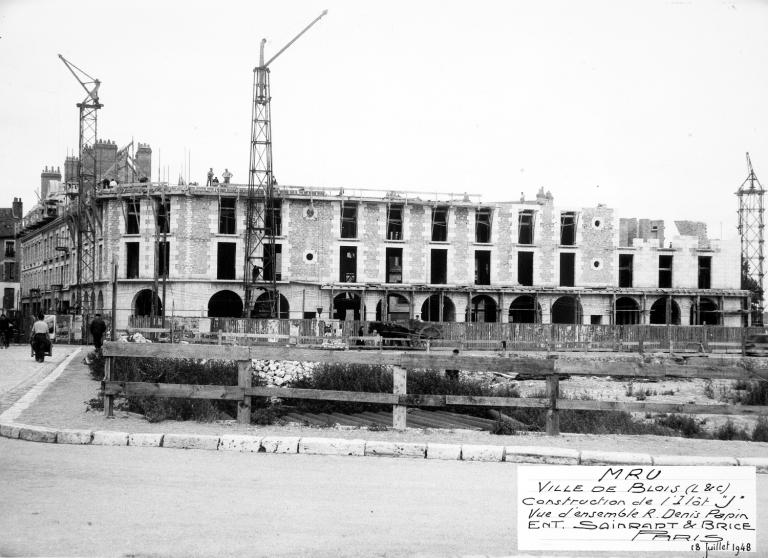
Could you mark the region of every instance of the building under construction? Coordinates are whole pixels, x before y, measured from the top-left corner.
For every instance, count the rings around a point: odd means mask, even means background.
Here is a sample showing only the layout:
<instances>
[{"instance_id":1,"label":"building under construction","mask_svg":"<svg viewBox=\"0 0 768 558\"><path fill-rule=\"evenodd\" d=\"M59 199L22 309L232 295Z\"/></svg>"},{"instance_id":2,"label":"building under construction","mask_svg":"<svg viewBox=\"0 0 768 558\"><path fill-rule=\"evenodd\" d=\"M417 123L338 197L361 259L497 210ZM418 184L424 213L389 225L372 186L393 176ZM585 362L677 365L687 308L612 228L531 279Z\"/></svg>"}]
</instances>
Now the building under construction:
<instances>
[{"instance_id":1,"label":"building under construction","mask_svg":"<svg viewBox=\"0 0 768 558\"><path fill-rule=\"evenodd\" d=\"M98 188L96 204L103 226L97 231L95 309L111 309L111 261L117 261L117 328L127 327L129 315L166 315L207 317L310 318L395 321L400 320L591 324L701 324L739 326L749 318L750 292L741 289L739 241L709 240L704 223L617 217L609 207L555 207L553 196L541 190L534 198L507 202L485 202L473 195L274 186L270 206L262 209L265 234L256 266L244 277L248 185L197 186L147 182L119 183ZM21 233L23 310L67 311L75 301L74 244L61 210L51 210L67 200L50 187L40 208L45 217L35 222L28 219ZM255 291L253 303L244 309L246 284Z\"/></svg>"}]
</instances>

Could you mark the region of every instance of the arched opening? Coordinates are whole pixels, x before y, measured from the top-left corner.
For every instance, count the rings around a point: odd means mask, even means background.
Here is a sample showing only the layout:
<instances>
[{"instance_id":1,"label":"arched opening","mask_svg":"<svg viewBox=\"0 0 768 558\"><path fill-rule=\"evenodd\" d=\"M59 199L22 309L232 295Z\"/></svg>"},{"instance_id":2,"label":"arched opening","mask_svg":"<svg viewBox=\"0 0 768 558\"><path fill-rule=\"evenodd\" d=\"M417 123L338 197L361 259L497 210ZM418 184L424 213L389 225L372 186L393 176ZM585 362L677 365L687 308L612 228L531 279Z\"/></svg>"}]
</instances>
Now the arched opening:
<instances>
[{"instance_id":1,"label":"arched opening","mask_svg":"<svg viewBox=\"0 0 768 558\"><path fill-rule=\"evenodd\" d=\"M152 302L153 292L149 289L145 289L138 292L135 298L134 305L134 316L150 316L152 311ZM162 303L159 297L155 295L156 310L157 314L155 315L162 315Z\"/></svg>"},{"instance_id":2,"label":"arched opening","mask_svg":"<svg viewBox=\"0 0 768 558\"><path fill-rule=\"evenodd\" d=\"M240 318L243 313L243 303L241 297L233 291L227 290L223 290L216 293L209 299L208 306L208 317L216 318L229 317Z\"/></svg>"},{"instance_id":3,"label":"arched opening","mask_svg":"<svg viewBox=\"0 0 768 558\"><path fill-rule=\"evenodd\" d=\"M349 291L341 293L334 297L334 313L333 318L340 320L361 320L364 315L364 306L361 297Z\"/></svg>"},{"instance_id":4,"label":"arched opening","mask_svg":"<svg viewBox=\"0 0 768 558\"><path fill-rule=\"evenodd\" d=\"M282 294L276 293L277 300L272 300L269 292L263 292L256 300L253 308L251 312L251 318L258 319L289 319L289 307L288 300ZM273 302L274 304L274 315L273 312Z\"/></svg>"},{"instance_id":5,"label":"arched opening","mask_svg":"<svg viewBox=\"0 0 768 558\"><path fill-rule=\"evenodd\" d=\"M718 306L714 301L708 298L701 298L699 304L699 310L698 325L720 325L720 314Z\"/></svg>"},{"instance_id":6,"label":"arched opening","mask_svg":"<svg viewBox=\"0 0 768 558\"><path fill-rule=\"evenodd\" d=\"M441 314L441 294L432 294L426 299L421 308L421 320L426 321L434 321L455 322L455 306L451 299L446 295L442 294L442 317Z\"/></svg>"},{"instance_id":7,"label":"arched opening","mask_svg":"<svg viewBox=\"0 0 768 558\"><path fill-rule=\"evenodd\" d=\"M666 303L668 299L671 304L670 312L671 316L670 325L680 325L680 309L676 302L667 297L662 297L654 302L650 309L649 320L650 324L659 325L667 324L666 313Z\"/></svg>"},{"instance_id":8,"label":"arched opening","mask_svg":"<svg viewBox=\"0 0 768 558\"><path fill-rule=\"evenodd\" d=\"M487 295L478 295L472 298L470 309L469 307L468 312L467 321L476 322L497 322L497 306L495 300L491 297Z\"/></svg>"},{"instance_id":9,"label":"arched opening","mask_svg":"<svg viewBox=\"0 0 768 558\"><path fill-rule=\"evenodd\" d=\"M382 305L384 298L377 303L376 312L376 321L404 321L410 319L410 304L408 298L400 294L394 293L389 293L386 297L386 312L382 312Z\"/></svg>"},{"instance_id":10,"label":"arched opening","mask_svg":"<svg viewBox=\"0 0 768 558\"><path fill-rule=\"evenodd\" d=\"M582 308L580 302L574 296L562 296L553 303L551 313L551 322L554 324L582 324Z\"/></svg>"},{"instance_id":11,"label":"arched opening","mask_svg":"<svg viewBox=\"0 0 768 558\"><path fill-rule=\"evenodd\" d=\"M527 295L520 295L511 304L509 308L509 323L541 323L541 306L535 302L535 296Z\"/></svg>"},{"instance_id":12,"label":"arched opening","mask_svg":"<svg viewBox=\"0 0 768 558\"><path fill-rule=\"evenodd\" d=\"M640 312L638 303L633 298L627 297L619 297L615 302L616 325L634 325L640 323Z\"/></svg>"}]
</instances>

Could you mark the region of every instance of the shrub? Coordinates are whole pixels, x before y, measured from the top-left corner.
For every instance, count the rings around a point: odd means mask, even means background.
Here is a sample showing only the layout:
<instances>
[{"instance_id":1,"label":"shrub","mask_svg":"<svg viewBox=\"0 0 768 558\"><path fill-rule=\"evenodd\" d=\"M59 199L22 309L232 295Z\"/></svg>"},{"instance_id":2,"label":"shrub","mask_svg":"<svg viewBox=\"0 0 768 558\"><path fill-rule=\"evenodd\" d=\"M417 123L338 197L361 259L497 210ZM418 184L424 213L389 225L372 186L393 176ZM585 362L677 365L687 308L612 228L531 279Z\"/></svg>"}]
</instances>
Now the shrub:
<instances>
[{"instance_id":1,"label":"shrub","mask_svg":"<svg viewBox=\"0 0 768 558\"><path fill-rule=\"evenodd\" d=\"M729 418L725 423L715 430L714 437L721 440L749 440L750 438L744 427L737 428Z\"/></svg>"},{"instance_id":2,"label":"shrub","mask_svg":"<svg viewBox=\"0 0 768 558\"><path fill-rule=\"evenodd\" d=\"M685 437L690 438L703 438L709 436L702 427L701 423L694 418L690 416L674 414L666 414L654 420L658 425L672 429L680 433Z\"/></svg>"},{"instance_id":3,"label":"shrub","mask_svg":"<svg viewBox=\"0 0 768 558\"><path fill-rule=\"evenodd\" d=\"M768 405L768 381L758 381L744 382L741 388L734 388L737 389L742 389L735 398L737 402L746 405Z\"/></svg>"},{"instance_id":4,"label":"shrub","mask_svg":"<svg viewBox=\"0 0 768 558\"><path fill-rule=\"evenodd\" d=\"M752 441L757 442L768 442L768 419L764 416L759 417L751 435Z\"/></svg>"}]
</instances>

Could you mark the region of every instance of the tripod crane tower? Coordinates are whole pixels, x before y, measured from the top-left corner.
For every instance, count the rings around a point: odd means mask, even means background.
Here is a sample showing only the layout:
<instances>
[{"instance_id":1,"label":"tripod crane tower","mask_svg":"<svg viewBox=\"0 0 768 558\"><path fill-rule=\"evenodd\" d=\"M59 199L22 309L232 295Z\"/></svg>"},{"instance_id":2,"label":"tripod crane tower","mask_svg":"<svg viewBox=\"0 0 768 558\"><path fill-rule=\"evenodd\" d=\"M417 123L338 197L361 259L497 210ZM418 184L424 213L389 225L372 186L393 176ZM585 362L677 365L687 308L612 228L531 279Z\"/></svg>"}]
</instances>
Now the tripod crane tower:
<instances>
[{"instance_id":1,"label":"tripod crane tower","mask_svg":"<svg viewBox=\"0 0 768 558\"><path fill-rule=\"evenodd\" d=\"M79 142L77 172L77 201L76 212L70 216L69 227L77 250L76 269L76 279L77 285L75 309L77 313L93 313L95 306L96 254L96 229L101 226L100 215L96 208L96 199L95 194L97 165L96 167L97 110L103 107L99 100L100 81L94 78L59 54L60 58L87 94L82 102L78 103L79 113Z\"/></svg>"},{"instance_id":2,"label":"tripod crane tower","mask_svg":"<svg viewBox=\"0 0 768 558\"><path fill-rule=\"evenodd\" d=\"M275 237L277 233L275 213L280 208L275 207L275 179L273 175L269 67L272 62L323 17L327 14L325 10L265 63L264 50L266 39L261 40L259 65L254 70L252 106L252 117L248 191L246 217L244 272L243 276L245 296L244 317L251 317L255 314L265 317L280 318L280 297L277 286ZM254 293L257 289L265 291L257 311L255 307Z\"/></svg>"},{"instance_id":3,"label":"tripod crane tower","mask_svg":"<svg viewBox=\"0 0 768 558\"><path fill-rule=\"evenodd\" d=\"M765 190L757 178L752 165L748 152L746 156L749 174L736 193L739 200L739 222L738 227L741 243L741 264L742 288L751 290L755 295L748 310L751 315L751 324L762 324L764 264L764 196Z\"/></svg>"}]
</instances>

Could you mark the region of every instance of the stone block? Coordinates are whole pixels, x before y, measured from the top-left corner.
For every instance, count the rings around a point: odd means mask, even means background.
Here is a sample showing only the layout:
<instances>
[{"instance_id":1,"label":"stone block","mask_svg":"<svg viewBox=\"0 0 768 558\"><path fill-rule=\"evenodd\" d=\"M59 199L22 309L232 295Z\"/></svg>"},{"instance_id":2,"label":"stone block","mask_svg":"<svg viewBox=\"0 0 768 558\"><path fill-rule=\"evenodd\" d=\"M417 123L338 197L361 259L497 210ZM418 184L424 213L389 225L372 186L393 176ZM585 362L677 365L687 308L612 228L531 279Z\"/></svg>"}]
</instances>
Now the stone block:
<instances>
[{"instance_id":1,"label":"stone block","mask_svg":"<svg viewBox=\"0 0 768 558\"><path fill-rule=\"evenodd\" d=\"M161 447L164 436L162 433L130 433L128 439L128 446L149 447Z\"/></svg>"},{"instance_id":2,"label":"stone block","mask_svg":"<svg viewBox=\"0 0 768 558\"><path fill-rule=\"evenodd\" d=\"M221 451L254 452L260 452L262 437L243 435L225 435L221 437L218 449Z\"/></svg>"},{"instance_id":3,"label":"stone block","mask_svg":"<svg viewBox=\"0 0 768 558\"><path fill-rule=\"evenodd\" d=\"M609 452L582 450L580 456L580 461L581 465L612 465L616 464L639 465L650 465L654 462L649 454L617 452Z\"/></svg>"},{"instance_id":4,"label":"stone block","mask_svg":"<svg viewBox=\"0 0 768 558\"><path fill-rule=\"evenodd\" d=\"M361 456L365 454L365 440L355 439L331 438L301 438L298 449L299 453L323 455L350 455Z\"/></svg>"},{"instance_id":5,"label":"stone block","mask_svg":"<svg viewBox=\"0 0 768 558\"><path fill-rule=\"evenodd\" d=\"M104 431L97 431L93 433L92 445L119 446L124 446L128 444L128 438L129 434L126 432Z\"/></svg>"},{"instance_id":6,"label":"stone block","mask_svg":"<svg viewBox=\"0 0 768 558\"><path fill-rule=\"evenodd\" d=\"M427 445L423 443L390 442L386 441L367 441L365 445L365 456L371 456L394 457L401 457L424 458L426 454Z\"/></svg>"},{"instance_id":7,"label":"stone block","mask_svg":"<svg viewBox=\"0 0 768 558\"><path fill-rule=\"evenodd\" d=\"M740 457L736 459L740 466L756 466L756 473L768 473L768 457Z\"/></svg>"},{"instance_id":8,"label":"stone block","mask_svg":"<svg viewBox=\"0 0 768 558\"><path fill-rule=\"evenodd\" d=\"M427 447L426 458L429 459L456 460L461 460L462 446L457 444L428 443Z\"/></svg>"},{"instance_id":9,"label":"stone block","mask_svg":"<svg viewBox=\"0 0 768 558\"><path fill-rule=\"evenodd\" d=\"M26 425L19 428L19 439L36 442L55 443L57 431L51 428L40 426L26 426Z\"/></svg>"},{"instance_id":10,"label":"stone block","mask_svg":"<svg viewBox=\"0 0 768 558\"><path fill-rule=\"evenodd\" d=\"M734 466L739 465L735 457L716 456L690 456L668 455L659 455L657 456L652 456L653 465L682 466Z\"/></svg>"},{"instance_id":11,"label":"stone block","mask_svg":"<svg viewBox=\"0 0 768 558\"><path fill-rule=\"evenodd\" d=\"M182 449L218 450L220 440L219 436L209 435L183 434L165 434L163 440L163 447L167 448Z\"/></svg>"},{"instance_id":12,"label":"stone block","mask_svg":"<svg viewBox=\"0 0 768 558\"><path fill-rule=\"evenodd\" d=\"M18 439L20 430L23 425L14 423L4 423L0 425L0 436L8 438Z\"/></svg>"},{"instance_id":13,"label":"stone block","mask_svg":"<svg viewBox=\"0 0 768 558\"><path fill-rule=\"evenodd\" d=\"M81 445L90 444L93 436L93 432L88 430L65 429L63 430L58 430L57 435L56 442L60 444L72 444Z\"/></svg>"},{"instance_id":14,"label":"stone block","mask_svg":"<svg viewBox=\"0 0 768 558\"><path fill-rule=\"evenodd\" d=\"M469 461L502 461L504 456L504 446L486 445L468 445L462 445L462 460Z\"/></svg>"},{"instance_id":15,"label":"stone block","mask_svg":"<svg viewBox=\"0 0 768 558\"><path fill-rule=\"evenodd\" d=\"M518 463L552 464L565 465L579 465L579 452L576 450L563 448L531 446L506 446L505 451L505 461L509 462Z\"/></svg>"},{"instance_id":16,"label":"stone block","mask_svg":"<svg viewBox=\"0 0 768 558\"><path fill-rule=\"evenodd\" d=\"M265 436L261 441L261 451L268 453L297 453L298 451L299 437Z\"/></svg>"}]
</instances>

